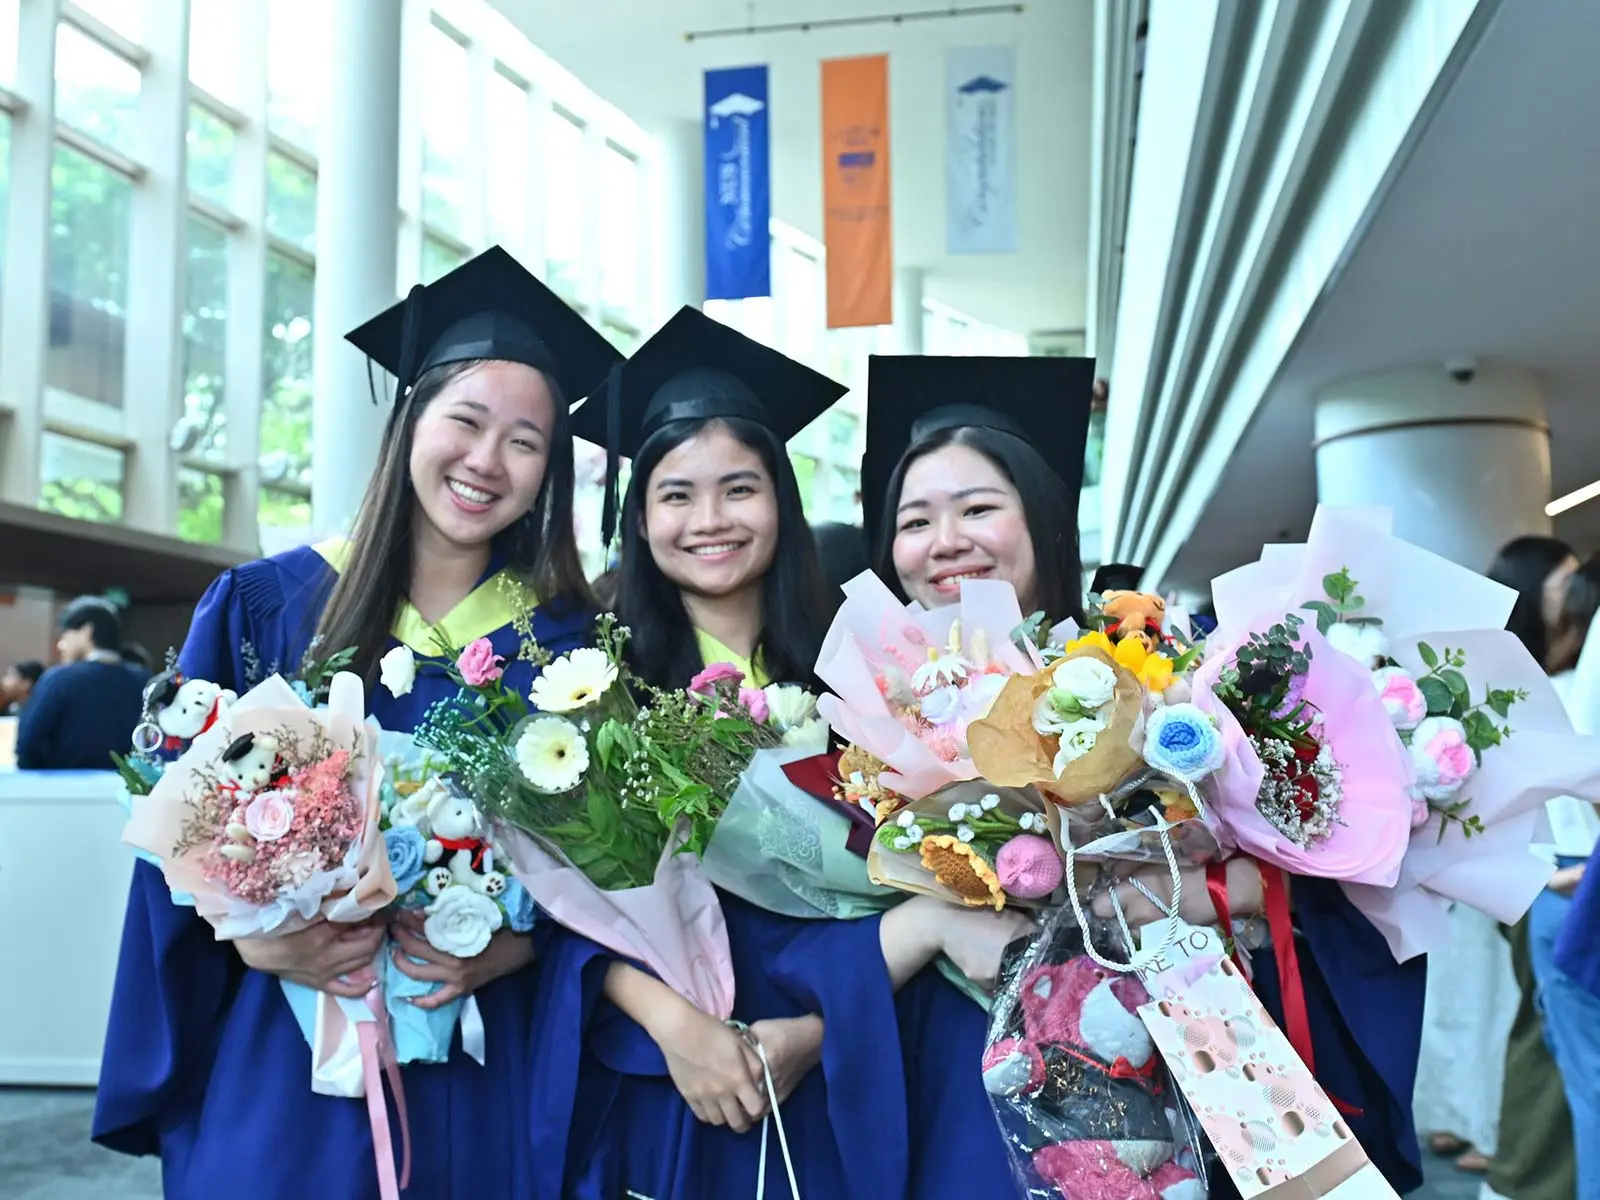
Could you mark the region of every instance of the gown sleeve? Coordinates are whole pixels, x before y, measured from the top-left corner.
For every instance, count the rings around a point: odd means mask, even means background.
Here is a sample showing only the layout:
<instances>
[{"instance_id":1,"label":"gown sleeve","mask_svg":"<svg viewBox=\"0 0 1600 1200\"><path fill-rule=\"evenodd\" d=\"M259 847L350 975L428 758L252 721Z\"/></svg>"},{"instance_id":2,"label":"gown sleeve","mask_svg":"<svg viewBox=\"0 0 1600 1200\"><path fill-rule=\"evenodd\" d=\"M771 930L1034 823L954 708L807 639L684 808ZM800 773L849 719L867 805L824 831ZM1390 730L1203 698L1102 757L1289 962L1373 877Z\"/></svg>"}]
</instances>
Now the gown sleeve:
<instances>
[{"instance_id":1,"label":"gown sleeve","mask_svg":"<svg viewBox=\"0 0 1600 1200\"><path fill-rule=\"evenodd\" d=\"M245 967L231 948L217 942L210 927L190 908L175 904L160 869L142 860L135 862L125 917L92 1129L93 1139L109 1148L132 1154L179 1154L194 1125L192 1116L204 1094L222 1018ZM210 587L198 605L179 662L185 673L239 691L242 681L241 647L256 634L238 576L265 563L226 572Z\"/></svg>"},{"instance_id":2,"label":"gown sleeve","mask_svg":"<svg viewBox=\"0 0 1600 1200\"><path fill-rule=\"evenodd\" d=\"M1557 968L1595 995L1600 996L1600 868L1591 867L1585 873L1564 920L1556 943L1555 962Z\"/></svg>"}]
</instances>

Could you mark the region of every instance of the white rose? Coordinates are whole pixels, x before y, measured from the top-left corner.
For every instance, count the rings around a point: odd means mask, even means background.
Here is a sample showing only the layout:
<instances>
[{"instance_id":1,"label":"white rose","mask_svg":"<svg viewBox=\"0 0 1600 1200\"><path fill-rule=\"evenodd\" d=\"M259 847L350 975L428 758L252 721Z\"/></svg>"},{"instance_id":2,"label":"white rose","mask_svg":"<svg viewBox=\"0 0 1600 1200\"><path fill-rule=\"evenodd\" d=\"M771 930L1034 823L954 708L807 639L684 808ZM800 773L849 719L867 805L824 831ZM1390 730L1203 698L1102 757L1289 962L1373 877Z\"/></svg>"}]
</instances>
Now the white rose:
<instances>
[{"instance_id":1,"label":"white rose","mask_svg":"<svg viewBox=\"0 0 1600 1200\"><path fill-rule=\"evenodd\" d=\"M1095 709L1107 704L1115 693L1117 676L1113 668L1096 658L1084 656L1064 660L1054 669L1053 685L1073 695L1084 709Z\"/></svg>"},{"instance_id":2,"label":"white rose","mask_svg":"<svg viewBox=\"0 0 1600 1200\"><path fill-rule=\"evenodd\" d=\"M493 900L463 885L449 886L425 909L424 936L434 948L460 958L475 957L486 948L492 936L502 925L503 915L499 905Z\"/></svg>"},{"instance_id":3,"label":"white rose","mask_svg":"<svg viewBox=\"0 0 1600 1200\"><path fill-rule=\"evenodd\" d=\"M387 652L380 660L380 682L396 698L406 696L412 689L415 681L416 667L414 654L408 646L400 645Z\"/></svg>"},{"instance_id":4,"label":"white rose","mask_svg":"<svg viewBox=\"0 0 1600 1200\"><path fill-rule=\"evenodd\" d=\"M1341 622L1331 626L1325 636L1330 646L1370 668L1375 667L1379 659L1388 653L1388 640L1377 626L1360 626Z\"/></svg>"}]
</instances>

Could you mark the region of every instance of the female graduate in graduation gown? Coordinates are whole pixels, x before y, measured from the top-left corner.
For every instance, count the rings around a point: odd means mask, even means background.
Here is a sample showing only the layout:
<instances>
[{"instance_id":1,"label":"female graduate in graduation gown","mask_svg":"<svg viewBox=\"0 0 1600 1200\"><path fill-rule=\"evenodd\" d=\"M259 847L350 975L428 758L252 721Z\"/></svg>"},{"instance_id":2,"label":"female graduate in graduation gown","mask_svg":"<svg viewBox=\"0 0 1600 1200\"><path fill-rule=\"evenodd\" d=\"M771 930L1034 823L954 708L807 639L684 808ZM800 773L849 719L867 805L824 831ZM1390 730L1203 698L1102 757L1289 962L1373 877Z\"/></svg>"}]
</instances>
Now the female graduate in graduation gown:
<instances>
[{"instance_id":1,"label":"female graduate in graduation gown","mask_svg":"<svg viewBox=\"0 0 1600 1200\"><path fill-rule=\"evenodd\" d=\"M353 647L352 669L367 679L369 710L387 730L411 731L431 704L455 692L436 657L435 629L458 645L486 635L519 673L507 580L518 580L543 601L533 618L537 638L556 654L584 643L592 613L572 533L573 462L566 397L587 393L620 356L580 317L496 247L350 334L350 340L397 377L397 390L375 471L349 541L300 548L227 571L202 598L180 657L181 670L243 693L274 670L291 676L307 661ZM323 923L286 937L219 943L193 909L175 905L158 869L140 861L131 886L94 1123L94 1140L121 1152L162 1155L165 1194L173 1200L377 1195L367 1105L311 1093L309 1049L278 983L280 977L338 994L361 994L343 975L369 964L387 931L381 920L352 928ZM459 960L428 947L414 926L395 922L391 936L421 967L395 952L402 971L443 985L418 1005L434 1008L455 996L475 993L485 1026L487 1062L481 1067L455 1046L447 1063L403 1069L414 1153L408 1195L433 1198L527 1195L529 1182L525 1125L528 1024L536 979L532 938L503 930L477 959ZM379 657L399 644L412 648L420 665L411 692L398 697L377 684Z\"/></svg>"},{"instance_id":2,"label":"female graduate in graduation gown","mask_svg":"<svg viewBox=\"0 0 1600 1200\"><path fill-rule=\"evenodd\" d=\"M1090 359L873 358L862 490L868 529L875 532L881 574L901 594L931 607L956 602L961 578L1000 578L1016 585L1024 613L1042 609L1053 619L1081 615L1077 504L1093 375ZM1319 1081L1346 1107L1351 1126L1381 1170L1402 1191L1421 1183L1420 1157L1410 1111L1422 1016L1424 965L1396 963L1382 938L1329 881L1296 877L1292 886L1300 965ZM900 999L914 1132L913 1159L927 1171L924 1195L942 1194L940 1180L966 1177L965 1194L1001 1194L1003 1153L991 1130L979 1067L986 1016L931 972L926 972ZM1248 860L1236 860L1228 872L1233 913L1241 919L1261 913L1260 876ZM1256 991L1276 1020L1284 1020L1277 968L1270 943L1253 952ZM1215 921L1202 874L1185 882L1186 917L1198 925ZM1156 919L1146 900L1126 886L1121 893L1131 922ZM1171 885L1163 867L1147 881L1158 893ZM925 1047L945 1047L930 1065ZM1232 1194L1224 1179L1212 1195ZM958 1133L983 1128L981 1140Z\"/></svg>"},{"instance_id":3,"label":"female graduate in graduation gown","mask_svg":"<svg viewBox=\"0 0 1600 1200\"><path fill-rule=\"evenodd\" d=\"M579 412L579 432L633 459L633 474L623 509L619 614L632 631L631 653L640 676L659 687L682 687L709 662L732 661L755 683L796 682L815 688L812 670L831 610L783 442L820 414L845 389L687 308L621 368L610 414ZM659 1198L737 1195L754 1186L761 1166L762 1136L750 1128L769 1111L760 1064L748 1042L655 979L575 934L557 938L545 967L535 1087L534 1159L543 1169L539 1194L602 1198L633 1194ZM877 1200L903 1195L906 1172L903 1089L892 988L939 950L926 905L906 905L881 919L809 921L779 916L721 893L735 975L734 1012L769 1056L801 1194ZM765 1165L777 1194L789 1192L775 1135ZM1014 925L977 913L969 924L985 933ZM1008 938L991 936L993 960ZM895 959L885 959L885 936L896 944Z\"/></svg>"}]
</instances>

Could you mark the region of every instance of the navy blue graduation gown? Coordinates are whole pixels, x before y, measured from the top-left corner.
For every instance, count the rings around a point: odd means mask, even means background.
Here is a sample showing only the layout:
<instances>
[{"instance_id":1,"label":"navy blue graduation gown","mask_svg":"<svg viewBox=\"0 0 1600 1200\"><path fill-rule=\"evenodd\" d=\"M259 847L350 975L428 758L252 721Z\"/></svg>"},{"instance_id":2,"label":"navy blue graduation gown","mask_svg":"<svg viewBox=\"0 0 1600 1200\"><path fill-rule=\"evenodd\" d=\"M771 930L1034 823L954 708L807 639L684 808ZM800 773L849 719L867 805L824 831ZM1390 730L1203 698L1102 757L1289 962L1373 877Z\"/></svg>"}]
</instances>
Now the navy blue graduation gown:
<instances>
[{"instance_id":1,"label":"navy blue graduation gown","mask_svg":"<svg viewBox=\"0 0 1600 1200\"><path fill-rule=\"evenodd\" d=\"M648 1033L600 995L605 973L616 958L598 945L569 931L556 932L544 963L532 1061L534 1195L584 1200L609 1200L634 1193L657 1200L753 1195L760 1159L760 1126L742 1135L698 1122L671 1082L664 1058ZM793 919L773 914L720 892L735 970L735 1018L745 1021L819 1014L825 1023L821 1065L802 1080L781 1109L802 1195L840 1200L881 1200L902 1195L907 1174L900 1036L875 916L851 921ZM767 1195L787 1197L788 1189L775 1129L769 1134Z\"/></svg>"},{"instance_id":2,"label":"navy blue graduation gown","mask_svg":"<svg viewBox=\"0 0 1600 1200\"><path fill-rule=\"evenodd\" d=\"M175 905L159 870L140 860L131 885L93 1126L94 1140L120 1152L162 1156L165 1194L172 1200L332 1197L353 1200L378 1194L366 1101L315 1095L310 1088L310 1051L275 977L246 969L233 947L219 942L192 909ZM409 1196L437 1200L530 1195L526 1128L529 1019L539 972L531 967L493 982L476 994L486 1029L487 1065L481 1067L455 1047L448 1063L402 1069L414 1146ZM301 548L228 571L213 584L198 606L180 660L184 672L243 692L275 669L289 676L298 669L336 575L317 549ZM452 637L463 640L486 634L507 660L508 678L522 690L532 681L529 666L516 661L517 637L508 624L487 625L510 611L488 579L443 622ZM414 690L398 700L380 686L368 692L369 711L388 729L412 731L430 704L455 692L441 667L421 662ZM555 654L583 645L589 628L586 614L557 617L542 609L535 617L535 635Z\"/></svg>"}]
</instances>

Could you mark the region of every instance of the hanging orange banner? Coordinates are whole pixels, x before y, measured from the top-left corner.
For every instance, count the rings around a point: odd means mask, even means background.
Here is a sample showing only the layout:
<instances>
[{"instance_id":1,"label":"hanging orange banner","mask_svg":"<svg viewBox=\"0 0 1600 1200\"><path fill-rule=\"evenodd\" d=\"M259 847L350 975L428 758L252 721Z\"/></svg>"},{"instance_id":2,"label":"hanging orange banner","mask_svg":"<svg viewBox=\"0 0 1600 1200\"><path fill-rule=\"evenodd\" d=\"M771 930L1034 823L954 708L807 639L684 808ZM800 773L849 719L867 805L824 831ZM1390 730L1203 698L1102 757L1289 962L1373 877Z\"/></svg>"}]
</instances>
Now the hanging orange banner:
<instances>
[{"instance_id":1,"label":"hanging orange banner","mask_svg":"<svg viewBox=\"0 0 1600 1200\"><path fill-rule=\"evenodd\" d=\"M827 323L828 328L885 325L892 323L893 273L888 105L888 60L886 55L822 61L821 65L824 228L826 249Z\"/></svg>"}]
</instances>

